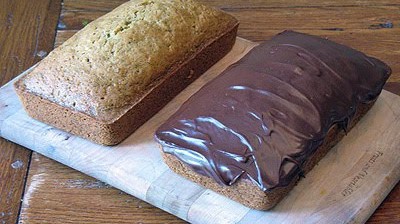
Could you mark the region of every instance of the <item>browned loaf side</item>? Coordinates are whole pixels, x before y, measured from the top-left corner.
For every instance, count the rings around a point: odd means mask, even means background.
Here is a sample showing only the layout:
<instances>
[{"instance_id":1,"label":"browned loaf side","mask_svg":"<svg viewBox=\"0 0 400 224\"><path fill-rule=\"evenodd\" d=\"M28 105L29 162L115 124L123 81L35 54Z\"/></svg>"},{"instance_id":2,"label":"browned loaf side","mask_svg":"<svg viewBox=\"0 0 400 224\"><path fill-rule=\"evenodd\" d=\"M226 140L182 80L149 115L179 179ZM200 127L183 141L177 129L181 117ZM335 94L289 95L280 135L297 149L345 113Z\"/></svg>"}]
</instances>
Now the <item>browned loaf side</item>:
<instances>
[{"instance_id":1,"label":"browned loaf side","mask_svg":"<svg viewBox=\"0 0 400 224\"><path fill-rule=\"evenodd\" d=\"M235 18L221 11L204 6L192 1L175 0L170 2L160 1L135 0L123 4L112 12L91 23L51 53L28 74L15 83L15 88L28 114L33 118L76 135L83 137L100 144L109 145L117 145L156 113L176 95L229 52L235 42L238 22ZM182 19L184 14L187 23L175 22ZM169 43L163 43L168 38ZM63 90L66 85L68 90Z\"/></svg>"},{"instance_id":2,"label":"browned loaf side","mask_svg":"<svg viewBox=\"0 0 400 224\"><path fill-rule=\"evenodd\" d=\"M175 172L197 183L251 208L261 210L268 210L277 204L281 199L287 195L300 179L298 178L293 179L289 185L284 187L277 187L266 192L263 191L248 179L243 178L231 186L224 186L220 185L211 178L198 174L174 156L166 153L161 153L166 164ZM335 125L330 129L323 142L315 151L305 163L303 168L304 174L306 174L313 169L313 168L329 151L332 148L345 136L344 130ZM350 122L347 132L367 113L374 103L374 102L359 105L353 118Z\"/></svg>"}]
</instances>

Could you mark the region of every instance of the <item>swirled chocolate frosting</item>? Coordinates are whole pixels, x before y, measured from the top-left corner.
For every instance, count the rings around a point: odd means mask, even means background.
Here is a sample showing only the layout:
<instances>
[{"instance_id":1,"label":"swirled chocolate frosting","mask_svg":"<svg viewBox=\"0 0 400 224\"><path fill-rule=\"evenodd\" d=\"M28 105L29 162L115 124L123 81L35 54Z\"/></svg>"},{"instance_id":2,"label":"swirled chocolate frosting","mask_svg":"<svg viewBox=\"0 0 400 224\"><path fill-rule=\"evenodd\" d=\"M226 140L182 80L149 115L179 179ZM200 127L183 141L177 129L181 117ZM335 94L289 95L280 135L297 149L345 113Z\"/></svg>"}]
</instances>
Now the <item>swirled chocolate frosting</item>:
<instances>
[{"instance_id":1,"label":"swirled chocolate frosting","mask_svg":"<svg viewBox=\"0 0 400 224\"><path fill-rule=\"evenodd\" d=\"M240 178L249 178L264 191L280 186L287 186L295 176L301 175L302 166L321 144L331 126L335 124L345 128L353 116L358 105L375 100L380 93L384 84L391 72L390 68L382 62L353 49L322 38L285 30L269 41L263 43L253 49L239 61L229 67L219 76L207 84L183 104L180 109L163 124L156 132L156 138L163 147L163 151L175 156L198 173L215 179L219 184L232 185Z\"/></svg>"}]
</instances>

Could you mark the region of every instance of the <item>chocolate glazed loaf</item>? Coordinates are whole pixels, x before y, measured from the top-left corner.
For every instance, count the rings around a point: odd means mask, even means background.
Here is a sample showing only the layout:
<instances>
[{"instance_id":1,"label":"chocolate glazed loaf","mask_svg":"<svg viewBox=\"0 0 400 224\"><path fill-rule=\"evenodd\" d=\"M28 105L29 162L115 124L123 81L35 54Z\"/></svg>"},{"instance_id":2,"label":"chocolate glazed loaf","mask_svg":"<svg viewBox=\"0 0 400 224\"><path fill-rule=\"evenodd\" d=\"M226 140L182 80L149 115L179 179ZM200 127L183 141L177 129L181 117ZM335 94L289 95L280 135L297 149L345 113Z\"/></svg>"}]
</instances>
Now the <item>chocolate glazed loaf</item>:
<instances>
[{"instance_id":1,"label":"chocolate glazed loaf","mask_svg":"<svg viewBox=\"0 0 400 224\"><path fill-rule=\"evenodd\" d=\"M162 146L164 161L173 171L245 205L251 208L265 210L271 208L292 189L301 176L305 175L354 125L370 108L380 93L391 72L390 68L382 62L348 47L317 37L290 31L286 31L253 49L237 63L230 66L220 75L197 92L171 117L158 129L155 136Z\"/></svg>"}]
</instances>

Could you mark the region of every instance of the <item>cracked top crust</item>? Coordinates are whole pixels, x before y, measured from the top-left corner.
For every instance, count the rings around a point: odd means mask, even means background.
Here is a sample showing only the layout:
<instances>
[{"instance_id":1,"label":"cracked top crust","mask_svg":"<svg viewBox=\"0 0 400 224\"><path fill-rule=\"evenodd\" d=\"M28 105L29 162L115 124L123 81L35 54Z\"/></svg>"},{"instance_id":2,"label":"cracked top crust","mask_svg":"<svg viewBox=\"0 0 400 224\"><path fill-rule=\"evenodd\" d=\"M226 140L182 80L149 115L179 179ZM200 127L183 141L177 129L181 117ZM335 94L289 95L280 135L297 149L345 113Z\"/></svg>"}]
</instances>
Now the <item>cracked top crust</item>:
<instances>
[{"instance_id":1,"label":"cracked top crust","mask_svg":"<svg viewBox=\"0 0 400 224\"><path fill-rule=\"evenodd\" d=\"M160 78L208 43L219 37L227 29L237 22L233 17L223 12L189 0L171 0L167 1L157 0L152 1L132 0L120 6L111 12L90 23L59 47L54 50L44 59L40 62L36 68L21 81L20 85L24 90L63 106L89 115L101 120L106 121L122 114L127 108L136 102L154 85L154 81Z\"/></svg>"}]
</instances>

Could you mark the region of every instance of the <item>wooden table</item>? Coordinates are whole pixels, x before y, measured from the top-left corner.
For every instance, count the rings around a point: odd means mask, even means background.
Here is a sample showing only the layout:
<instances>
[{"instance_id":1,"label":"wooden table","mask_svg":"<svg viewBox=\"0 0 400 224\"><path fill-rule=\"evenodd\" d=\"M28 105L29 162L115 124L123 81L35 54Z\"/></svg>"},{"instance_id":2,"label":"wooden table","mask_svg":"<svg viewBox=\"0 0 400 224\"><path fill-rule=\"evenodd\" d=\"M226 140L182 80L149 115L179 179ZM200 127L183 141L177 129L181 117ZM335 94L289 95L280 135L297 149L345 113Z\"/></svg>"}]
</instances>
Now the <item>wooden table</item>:
<instances>
[{"instance_id":1,"label":"wooden table","mask_svg":"<svg viewBox=\"0 0 400 224\"><path fill-rule=\"evenodd\" d=\"M148 204L96 180L10 142L0 138L0 223L168 223L183 223L183 221ZM248 1L230 0L201 0L206 4L220 8L236 16L241 23L238 35L253 41L264 40L285 29L290 29L328 37L333 40L348 45L384 60L393 68L393 74L384 88L400 95L400 0L374 0L368 1L326 0L322 1L300 0L296 2L288 0L252 0ZM92 20L106 13L126 0L87 0L83 1L73 0L20 0L16 1L2 0L0 4L0 81L2 85L41 59L55 46L60 44ZM400 223L400 188L398 183L367 223Z\"/></svg>"}]
</instances>

